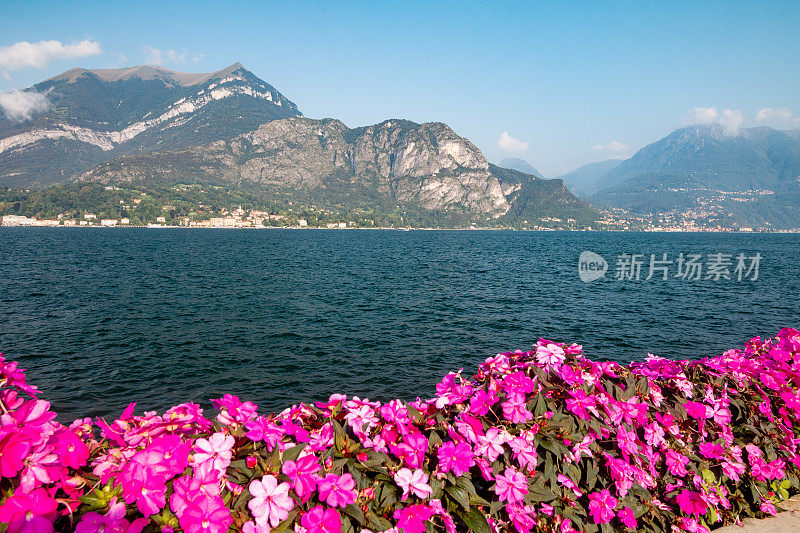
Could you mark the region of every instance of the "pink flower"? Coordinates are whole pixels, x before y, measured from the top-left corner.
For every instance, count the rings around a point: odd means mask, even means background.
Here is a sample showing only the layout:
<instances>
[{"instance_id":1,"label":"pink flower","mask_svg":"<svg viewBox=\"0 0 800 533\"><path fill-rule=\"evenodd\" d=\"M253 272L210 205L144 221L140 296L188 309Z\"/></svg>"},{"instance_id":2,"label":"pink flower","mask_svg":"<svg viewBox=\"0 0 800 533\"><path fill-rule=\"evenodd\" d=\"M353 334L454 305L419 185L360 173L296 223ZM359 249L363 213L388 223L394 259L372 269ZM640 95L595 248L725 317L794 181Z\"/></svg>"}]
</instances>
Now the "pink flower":
<instances>
[{"instance_id":1,"label":"pink flower","mask_svg":"<svg viewBox=\"0 0 800 533\"><path fill-rule=\"evenodd\" d=\"M85 514L75 528L75 533L126 533L131 524L125 519L127 510L125 504L121 502L116 503L116 499L112 499L109 510L104 516L95 512L90 512Z\"/></svg>"},{"instance_id":2,"label":"pink flower","mask_svg":"<svg viewBox=\"0 0 800 533\"><path fill-rule=\"evenodd\" d=\"M301 525L307 529L307 533L341 533L341 521L339 513L334 509L329 508L325 509L322 505L318 505L306 512L301 518Z\"/></svg>"},{"instance_id":3,"label":"pink flower","mask_svg":"<svg viewBox=\"0 0 800 533\"><path fill-rule=\"evenodd\" d=\"M264 475L261 481L257 480L252 481L248 487L253 499L248 502L248 506L252 513L257 524L263 526L270 525L274 527L287 518L289 512L295 507L295 502L288 494L290 487L288 483L278 483L277 478L272 475Z\"/></svg>"},{"instance_id":4,"label":"pink flower","mask_svg":"<svg viewBox=\"0 0 800 533\"><path fill-rule=\"evenodd\" d=\"M533 418L533 413L526 408L525 399L525 395L520 394L510 396L508 401L502 403L503 414L505 419L513 423L523 423Z\"/></svg>"},{"instance_id":5,"label":"pink flower","mask_svg":"<svg viewBox=\"0 0 800 533\"><path fill-rule=\"evenodd\" d=\"M682 512L692 515L702 515L706 513L708 507L706 502L702 497L700 493L687 490L683 490L676 498Z\"/></svg>"},{"instance_id":6,"label":"pink flower","mask_svg":"<svg viewBox=\"0 0 800 533\"><path fill-rule=\"evenodd\" d=\"M187 506L196 498L200 496L217 496L221 493L219 483L204 483L199 479L187 476L176 478L173 485L174 490L170 498L170 506L179 518Z\"/></svg>"},{"instance_id":7,"label":"pink flower","mask_svg":"<svg viewBox=\"0 0 800 533\"><path fill-rule=\"evenodd\" d=\"M558 483L562 485L568 489L572 490L576 497L577 498L581 497L583 493L578 487L576 483L570 478L563 474L558 473L557 478Z\"/></svg>"},{"instance_id":8,"label":"pink flower","mask_svg":"<svg viewBox=\"0 0 800 533\"><path fill-rule=\"evenodd\" d=\"M565 359L565 353L562 347L552 343L536 346L536 358L538 362L549 367L550 366L559 366Z\"/></svg>"},{"instance_id":9,"label":"pink flower","mask_svg":"<svg viewBox=\"0 0 800 533\"><path fill-rule=\"evenodd\" d=\"M56 518L58 505L43 488L37 488L28 493L17 493L7 498L0 507L0 522L8 524L7 533L50 533L54 532L53 523Z\"/></svg>"},{"instance_id":10,"label":"pink flower","mask_svg":"<svg viewBox=\"0 0 800 533\"><path fill-rule=\"evenodd\" d=\"M211 400L213 406L220 411L217 420L226 425L239 424L243 424L256 417L258 407L251 402L241 402L237 396L226 394L221 398Z\"/></svg>"},{"instance_id":11,"label":"pink flower","mask_svg":"<svg viewBox=\"0 0 800 533\"><path fill-rule=\"evenodd\" d=\"M622 451L625 456L636 453L638 450L638 446L636 440L636 434L634 430L627 432L623 426L619 426L617 433L617 442L618 448Z\"/></svg>"},{"instance_id":12,"label":"pink flower","mask_svg":"<svg viewBox=\"0 0 800 533\"><path fill-rule=\"evenodd\" d=\"M521 502L528 491L528 484L527 477L512 467L507 467L503 475L496 475L496 484L494 490L501 501L506 501L511 504Z\"/></svg>"},{"instance_id":13,"label":"pink flower","mask_svg":"<svg viewBox=\"0 0 800 533\"><path fill-rule=\"evenodd\" d=\"M474 464L474 455L470 446L465 442L453 443L455 442L447 442L439 446L437 453L439 460L439 464L442 472L451 472L456 476L460 476L466 473Z\"/></svg>"},{"instance_id":14,"label":"pink flower","mask_svg":"<svg viewBox=\"0 0 800 533\"><path fill-rule=\"evenodd\" d=\"M404 533L424 533L426 530L425 521L429 520L434 513L430 507L422 504L418 504L395 510L393 516L397 521L397 527L401 529Z\"/></svg>"},{"instance_id":15,"label":"pink flower","mask_svg":"<svg viewBox=\"0 0 800 533\"><path fill-rule=\"evenodd\" d=\"M588 497L590 501L588 508L593 520L597 524L609 523L615 517L615 510L617 503L617 499L613 497L607 489L603 489L602 491L590 493Z\"/></svg>"},{"instance_id":16,"label":"pink flower","mask_svg":"<svg viewBox=\"0 0 800 533\"><path fill-rule=\"evenodd\" d=\"M204 495L196 497L186 508L179 520L180 525L183 529L185 533L226 533L232 522L230 511L226 506L221 497Z\"/></svg>"},{"instance_id":17,"label":"pink flower","mask_svg":"<svg viewBox=\"0 0 800 533\"><path fill-rule=\"evenodd\" d=\"M686 465L689 463L689 459L681 454L672 450L667 450L665 457L665 461L669 471L673 475L680 477L687 475Z\"/></svg>"},{"instance_id":18,"label":"pink flower","mask_svg":"<svg viewBox=\"0 0 800 533\"><path fill-rule=\"evenodd\" d=\"M627 528L637 530L638 524L633 511L630 507L626 506L617 513L617 515L620 520Z\"/></svg>"},{"instance_id":19,"label":"pink flower","mask_svg":"<svg viewBox=\"0 0 800 533\"><path fill-rule=\"evenodd\" d=\"M318 480L319 499L324 501L332 507L344 507L356 501L357 497L357 493L354 489L355 485L355 481L351 474L343 474L341 477L329 472L323 479Z\"/></svg>"},{"instance_id":20,"label":"pink flower","mask_svg":"<svg viewBox=\"0 0 800 533\"><path fill-rule=\"evenodd\" d=\"M402 488L404 492L401 499L406 500L409 494L413 492L418 497L423 499L429 496L432 492L432 488L427 483L429 477L423 470L419 469L412 471L407 468L402 468L394 475L394 479L398 486Z\"/></svg>"},{"instance_id":21,"label":"pink flower","mask_svg":"<svg viewBox=\"0 0 800 533\"><path fill-rule=\"evenodd\" d=\"M596 407L596 400L594 397L590 396L582 389L579 389L568 392L572 398L566 400L566 405L569 410L581 419L586 420L590 420L589 412L593 413L595 416L599 416Z\"/></svg>"},{"instance_id":22,"label":"pink flower","mask_svg":"<svg viewBox=\"0 0 800 533\"><path fill-rule=\"evenodd\" d=\"M279 440L281 440L284 434L283 430L276 424L267 417L262 416L245 422L245 427L248 431L246 434L247 438L256 442L266 442L269 452L273 449Z\"/></svg>"},{"instance_id":23,"label":"pink flower","mask_svg":"<svg viewBox=\"0 0 800 533\"><path fill-rule=\"evenodd\" d=\"M523 506L519 504L511 504L506 507L508 514L516 529L520 533L529 533L531 529L535 524L535 509L532 505Z\"/></svg>"},{"instance_id":24,"label":"pink flower","mask_svg":"<svg viewBox=\"0 0 800 533\"><path fill-rule=\"evenodd\" d=\"M223 434L218 432L213 434L209 439L197 439L194 444L194 462L197 466L206 463L214 470L223 471L230 465L232 454L231 448L234 446L235 440L233 436Z\"/></svg>"},{"instance_id":25,"label":"pink flower","mask_svg":"<svg viewBox=\"0 0 800 533\"><path fill-rule=\"evenodd\" d=\"M517 460L517 461L524 471L531 471L538 465L538 457L535 450L535 446L523 437L517 436L508 442L512 450L512 457Z\"/></svg>"},{"instance_id":26,"label":"pink flower","mask_svg":"<svg viewBox=\"0 0 800 533\"><path fill-rule=\"evenodd\" d=\"M282 472L288 476L292 482L295 493L300 497L302 502L306 502L316 488L319 477L316 473L322 468L315 455L308 455L301 458L296 461L288 460L282 465Z\"/></svg>"}]
</instances>

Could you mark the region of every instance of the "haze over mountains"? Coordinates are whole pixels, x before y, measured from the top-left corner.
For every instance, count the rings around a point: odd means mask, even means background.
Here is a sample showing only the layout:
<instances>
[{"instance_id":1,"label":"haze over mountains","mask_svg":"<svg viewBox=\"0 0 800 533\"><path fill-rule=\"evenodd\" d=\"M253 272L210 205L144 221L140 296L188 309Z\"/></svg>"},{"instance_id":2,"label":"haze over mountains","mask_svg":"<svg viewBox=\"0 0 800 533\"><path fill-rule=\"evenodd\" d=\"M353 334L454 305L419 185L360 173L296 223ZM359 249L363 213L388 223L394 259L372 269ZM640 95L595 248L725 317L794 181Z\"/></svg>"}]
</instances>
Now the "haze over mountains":
<instances>
[{"instance_id":1,"label":"haze over mountains","mask_svg":"<svg viewBox=\"0 0 800 533\"><path fill-rule=\"evenodd\" d=\"M40 186L78 181L162 185L200 182L270 192L277 196L341 207L356 198L363 203L403 204L430 211L456 211L490 220L512 213L531 215L533 221L546 215L567 213L587 224L596 218L596 212L573 196L559 180L551 183L531 176L502 173L490 166L478 148L442 123L419 124L404 120L389 120L373 126L350 129L338 120L304 118L296 105L271 86L237 63L210 74L181 73L151 66L109 70L73 69L36 85L26 92L48 103L27 120L7 115L0 120L0 185L21 187Z\"/></svg>"}]
</instances>

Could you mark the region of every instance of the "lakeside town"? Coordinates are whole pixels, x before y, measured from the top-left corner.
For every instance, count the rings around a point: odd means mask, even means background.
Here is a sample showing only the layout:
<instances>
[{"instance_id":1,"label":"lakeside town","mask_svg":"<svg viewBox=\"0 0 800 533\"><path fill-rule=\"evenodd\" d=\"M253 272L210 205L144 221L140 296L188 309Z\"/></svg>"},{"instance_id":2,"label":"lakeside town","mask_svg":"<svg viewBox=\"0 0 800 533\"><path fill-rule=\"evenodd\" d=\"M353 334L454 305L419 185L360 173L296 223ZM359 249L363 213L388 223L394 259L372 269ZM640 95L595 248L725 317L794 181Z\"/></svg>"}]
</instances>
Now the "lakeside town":
<instances>
[{"instance_id":1,"label":"lakeside town","mask_svg":"<svg viewBox=\"0 0 800 533\"><path fill-rule=\"evenodd\" d=\"M273 228L318 229L444 229L422 227L377 225L372 221L343 220L336 222L316 222L309 224L309 219L257 210L245 210L240 206L232 210L223 209L220 215L200 220L189 216L169 219L165 216L157 216L154 222L142 223L133 223L129 217L113 218L100 218L96 213L84 213L78 219L63 213L51 219L39 219L22 215L0 215L0 226L11 227L65 227L122 228L126 227L167 228L268 229ZM604 216L594 227L577 228L573 219L564 220L553 217L544 217L540 222L547 224L526 224L522 227L482 226L475 224L456 229L479 229L496 230L509 229L539 231L622 231L679 232L800 233L800 228L785 229L755 228L746 226L734 227L699 225L695 219L685 219L667 216L656 217L622 213L603 212ZM172 206L164 206L165 210Z\"/></svg>"}]
</instances>

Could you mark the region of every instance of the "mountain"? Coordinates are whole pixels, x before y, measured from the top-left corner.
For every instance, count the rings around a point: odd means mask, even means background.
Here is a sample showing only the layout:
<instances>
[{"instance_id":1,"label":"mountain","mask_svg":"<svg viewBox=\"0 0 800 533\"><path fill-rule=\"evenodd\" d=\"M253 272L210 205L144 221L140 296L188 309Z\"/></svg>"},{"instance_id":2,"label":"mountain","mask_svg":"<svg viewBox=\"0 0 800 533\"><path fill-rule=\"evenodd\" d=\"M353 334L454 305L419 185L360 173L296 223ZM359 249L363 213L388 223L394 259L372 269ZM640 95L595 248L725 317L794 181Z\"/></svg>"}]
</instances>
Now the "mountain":
<instances>
[{"instance_id":1,"label":"mountain","mask_svg":"<svg viewBox=\"0 0 800 533\"><path fill-rule=\"evenodd\" d=\"M515 222L523 212L534 222L553 213L564 214L559 208L565 206L574 219L590 224L598 217L593 209L579 201L558 183L488 164L483 155L472 143L454 133L447 125L440 123L419 124L404 120L390 120L371 126L351 129L336 119L313 120L299 117L268 122L252 132L187 150L125 156L103 164L81 176L79 180L115 184L164 183L169 184L195 182L271 190L275 194L328 206L367 207L371 204L393 205L399 202L431 211L456 211L498 219Z\"/></svg>"},{"instance_id":2,"label":"mountain","mask_svg":"<svg viewBox=\"0 0 800 533\"><path fill-rule=\"evenodd\" d=\"M528 162L522 159L514 157L504 158L498 166L504 168L518 171L527 174L542 177L542 174Z\"/></svg>"},{"instance_id":3,"label":"mountain","mask_svg":"<svg viewBox=\"0 0 800 533\"><path fill-rule=\"evenodd\" d=\"M605 207L616 207L639 213L692 212L726 224L781 228L800 227L800 130L782 131L764 127L739 130L737 135L726 135L719 126L695 126L677 130L662 139L643 148L611 170L596 182L597 192L589 198L592 202Z\"/></svg>"},{"instance_id":4,"label":"mountain","mask_svg":"<svg viewBox=\"0 0 800 533\"><path fill-rule=\"evenodd\" d=\"M588 204L577 199L567 188L561 179L542 179L530 174L489 164L489 171L498 179L510 208L501 221L513 225L525 226L528 222L551 218L550 222L568 221L572 219L579 227L592 226L597 220L597 212Z\"/></svg>"},{"instance_id":5,"label":"mountain","mask_svg":"<svg viewBox=\"0 0 800 533\"><path fill-rule=\"evenodd\" d=\"M206 74L181 73L147 65L130 68L91 70L76 68L42 82L25 91L32 98L44 99L46 109L25 121L6 112L0 119L0 185L19 186L42 185L66 181L73 175L124 154L180 149L231 137L249 131L270 120L302 116L296 106L273 87L251 73L238 62L224 69Z\"/></svg>"},{"instance_id":6,"label":"mountain","mask_svg":"<svg viewBox=\"0 0 800 533\"><path fill-rule=\"evenodd\" d=\"M6 193L12 212L48 213L85 193L97 205L105 205L115 194L103 192L96 184L142 189L139 193L179 201L190 213L189 200L213 201L217 213L227 200L247 198L247 204L290 212L295 202L326 218L334 213L392 215L388 220L407 223L408 217L423 224L507 223L513 225L551 225L571 218L570 227L594 223L599 213L570 194L562 183L490 165L477 147L442 123L416 123L396 118L366 127L349 128L339 120L304 118L295 104L238 63L209 74L182 73L151 66L106 70L73 69L26 90L30 98L47 99L42 111L22 120L11 112L0 121L0 186L38 187L61 183L50 194ZM81 183L95 184L83 192Z\"/></svg>"},{"instance_id":7,"label":"mountain","mask_svg":"<svg viewBox=\"0 0 800 533\"><path fill-rule=\"evenodd\" d=\"M590 163L582 166L571 172L559 177L559 179L563 180L569 189L578 196L587 196L597 191L597 184L600 179L622 162L620 159L610 159L605 161Z\"/></svg>"}]
</instances>

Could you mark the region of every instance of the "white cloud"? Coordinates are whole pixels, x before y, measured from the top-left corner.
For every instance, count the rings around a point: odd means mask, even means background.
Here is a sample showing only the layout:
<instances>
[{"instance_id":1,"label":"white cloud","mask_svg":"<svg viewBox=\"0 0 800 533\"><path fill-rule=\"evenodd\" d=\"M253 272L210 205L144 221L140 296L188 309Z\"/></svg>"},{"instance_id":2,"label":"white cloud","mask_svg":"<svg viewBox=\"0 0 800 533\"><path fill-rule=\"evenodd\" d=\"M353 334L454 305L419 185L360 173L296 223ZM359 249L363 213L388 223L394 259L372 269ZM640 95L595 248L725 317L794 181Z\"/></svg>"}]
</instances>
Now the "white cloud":
<instances>
[{"instance_id":1,"label":"white cloud","mask_svg":"<svg viewBox=\"0 0 800 533\"><path fill-rule=\"evenodd\" d=\"M780 108L762 108L758 110L755 118L756 122L765 123L769 123L779 125L796 125L800 124L800 117L794 117L792 112L786 107Z\"/></svg>"},{"instance_id":2,"label":"white cloud","mask_svg":"<svg viewBox=\"0 0 800 533\"><path fill-rule=\"evenodd\" d=\"M204 59L205 55L204 53L199 53L201 54L196 54L192 59L193 62L198 63Z\"/></svg>"},{"instance_id":3,"label":"white cloud","mask_svg":"<svg viewBox=\"0 0 800 533\"><path fill-rule=\"evenodd\" d=\"M0 48L0 69L11 71L32 67L41 69L51 62L66 59L92 56L101 54L102 50L98 42L88 40L84 40L77 43L65 45L59 41L53 40L34 43L24 41Z\"/></svg>"},{"instance_id":4,"label":"white cloud","mask_svg":"<svg viewBox=\"0 0 800 533\"><path fill-rule=\"evenodd\" d=\"M0 93L0 106L8 119L15 122L20 122L31 119L34 114L46 112L49 108L50 104L46 93L39 93L31 91L15 91L6 93Z\"/></svg>"},{"instance_id":5,"label":"white cloud","mask_svg":"<svg viewBox=\"0 0 800 533\"><path fill-rule=\"evenodd\" d=\"M596 145L591 147L591 150L598 152L609 152L613 154L625 154L630 153L631 149L629 146L622 143L616 140L604 145Z\"/></svg>"},{"instance_id":6,"label":"white cloud","mask_svg":"<svg viewBox=\"0 0 800 533\"><path fill-rule=\"evenodd\" d=\"M722 126L724 133L728 135L735 135L744 121L743 115L740 110L724 109L720 112L716 107L699 107L691 110L688 117L684 120L684 124L688 125L699 124L706 125L717 124Z\"/></svg>"},{"instance_id":7,"label":"white cloud","mask_svg":"<svg viewBox=\"0 0 800 533\"><path fill-rule=\"evenodd\" d=\"M171 49L164 51L163 50L146 45L142 47L142 51L146 54L145 63L152 65L157 65L185 63L186 56L186 52L179 53Z\"/></svg>"},{"instance_id":8,"label":"white cloud","mask_svg":"<svg viewBox=\"0 0 800 533\"><path fill-rule=\"evenodd\" d=\"M497 142L497 146L502 150L508 152L521 152L527 150L529 146L529 142L521 141L513 137L506 132L502 132Z\"/></svg>"}]
</instances>

